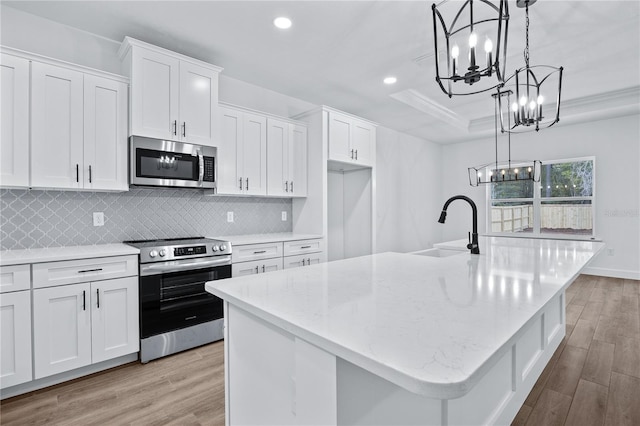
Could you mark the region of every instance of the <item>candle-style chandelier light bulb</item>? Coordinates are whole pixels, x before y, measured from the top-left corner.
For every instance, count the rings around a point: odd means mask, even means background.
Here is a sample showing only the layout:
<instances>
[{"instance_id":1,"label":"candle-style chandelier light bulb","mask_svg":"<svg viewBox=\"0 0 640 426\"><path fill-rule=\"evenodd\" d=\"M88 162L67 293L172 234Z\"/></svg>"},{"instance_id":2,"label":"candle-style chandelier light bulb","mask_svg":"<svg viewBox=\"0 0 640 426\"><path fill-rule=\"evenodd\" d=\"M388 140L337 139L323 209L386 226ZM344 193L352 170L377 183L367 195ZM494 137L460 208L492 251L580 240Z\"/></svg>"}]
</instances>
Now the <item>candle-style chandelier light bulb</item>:
<instances>
[{"instance_id":1,"label":"candle-style chandelier light bulb","mask_svg":"<svg viewBox=\"0 0 640 426\"><path fill-rule=\"evenodd\" d=\"M463 1L446 0L432 6L434 25L434 39L436 54L436 80L447 96L475 94L494 89L504 83L508 22L509 18L507 0L467 0ZM480 36L484 37L484 48L485 58L478 57L478 44ZM459 46L468 51L462 55L468 58L468 67L460 66L460 51ZM446 56L445 68L440 66L441 56ZM439 40L444 42L445 51L440 53Z\"/></svg>"}]
</instances>

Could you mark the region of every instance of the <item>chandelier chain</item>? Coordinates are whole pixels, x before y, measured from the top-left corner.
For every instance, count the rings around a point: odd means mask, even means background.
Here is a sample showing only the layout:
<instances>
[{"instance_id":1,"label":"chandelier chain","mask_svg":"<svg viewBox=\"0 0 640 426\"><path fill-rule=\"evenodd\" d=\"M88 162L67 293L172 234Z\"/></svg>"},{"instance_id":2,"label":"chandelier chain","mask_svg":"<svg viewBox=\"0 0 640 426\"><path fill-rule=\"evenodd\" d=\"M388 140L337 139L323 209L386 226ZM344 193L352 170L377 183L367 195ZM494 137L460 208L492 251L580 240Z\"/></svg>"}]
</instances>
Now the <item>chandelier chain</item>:
<instances>
[{"instance_id":1,"label":"chandelier chain","mask_svg":"<svg viewBox=\"0 0 640 426\"><path fill-rule=\"evenodd\" d=\"M525 12L526 10L526 46L524 52L524 56L526 67L527 68L529 68L529 7L529 1L526 1L525 6L526 4Z\"/></svg>"}]
</instances>

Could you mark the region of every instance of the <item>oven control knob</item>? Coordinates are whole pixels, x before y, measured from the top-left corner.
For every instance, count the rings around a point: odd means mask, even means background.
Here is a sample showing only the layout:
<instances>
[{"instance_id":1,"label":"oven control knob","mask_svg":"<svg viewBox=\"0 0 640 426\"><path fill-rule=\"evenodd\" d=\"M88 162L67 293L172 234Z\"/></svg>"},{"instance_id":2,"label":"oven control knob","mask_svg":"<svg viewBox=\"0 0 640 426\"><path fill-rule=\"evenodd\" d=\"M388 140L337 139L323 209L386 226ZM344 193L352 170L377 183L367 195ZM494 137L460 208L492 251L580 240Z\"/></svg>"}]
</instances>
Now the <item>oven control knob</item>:
<instances>
[{"instance_id":1,"label":"oven control knob","mask_svg":"<svg viewBox=\"0 0 640 426\"><path fill-rule=\"evenodd\" d=\"M220 246L220 250L223 251L225 251L227 249L226 244L225 246L224 244Z\"/></svg>"},{"instance_id":2,"label":"oven control knob","mask_svg":"<svg viewBox=\"0 0 640 426\"><path fill-rule=\"evenodd\" d=\"M149 257L154 258L156 257L158 253L157 252L156 250L151 250L149 253Z\"/></svg>"},{"instance_id":3,"label":"oven control knob","mask_svg":"<svg viewBox=\"0 0 640 426\"><path fill-rule=\"evenodd\" d=\"M218 245L213 245L212 248L213 252L217 252L219 249Z\"/></svg>"},{"instance_id":4,"label":"oven control knob","mask_svg":"<svg viewBox=\"0 0 640 426\"><path fill-rule=\"evenodd\" d=\"M161 249L159 252L159 256L162 257L164 257L166 255L166 251L165 249Z\"/></svg>"}]
</instances>

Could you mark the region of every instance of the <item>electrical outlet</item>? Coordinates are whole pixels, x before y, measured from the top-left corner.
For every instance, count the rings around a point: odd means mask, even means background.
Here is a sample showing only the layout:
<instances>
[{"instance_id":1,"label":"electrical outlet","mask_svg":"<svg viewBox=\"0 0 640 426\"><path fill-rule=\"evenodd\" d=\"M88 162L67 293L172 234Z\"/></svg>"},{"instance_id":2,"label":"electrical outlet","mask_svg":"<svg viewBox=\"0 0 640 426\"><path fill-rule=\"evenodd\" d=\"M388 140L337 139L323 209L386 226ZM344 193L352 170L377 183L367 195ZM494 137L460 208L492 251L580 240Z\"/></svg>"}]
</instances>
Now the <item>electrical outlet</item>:
<instances>
[{"instance_id":1,"label":"electrical outlet","mask_svg":"<svg viewBox=\"0 0 640 426\"><path fill-rule=\"evenodd\" d=\"M607 251L607 255L610 256L614 256L615 254L615 250L612 248L608 248Z\"/></svg>"},{"instance_id":2,"label":"electrical outlet","mask_svg":"<svg viewBox=\"0 0 640 426\"><path fill-rule=\"evenodd\" d=\"M234 221L234 212L232 211L228 212L227 213L227 222L229 223L233 223Z\"/></svg>"},{"instance_id":3,"label":"electrical outlet","mask_svg":"<svg viewBox=\"0 0 640 426\"><path fill-rule=\"evenodd\" d=\"M283 221L287 221L287 213L286 211L282 211L281 216L281 220Z\"/></svg>"},{"instance_id":4,"label":"electrical outlet","mask_svg":"<svg viewBox=\"0 0 640 426\"><path fill-rule=\"evenodd\" d=\"M104 226L104 213L102 212L93 212L93 226L96 227L100 226Z\"/></svg>"}]
</instances>

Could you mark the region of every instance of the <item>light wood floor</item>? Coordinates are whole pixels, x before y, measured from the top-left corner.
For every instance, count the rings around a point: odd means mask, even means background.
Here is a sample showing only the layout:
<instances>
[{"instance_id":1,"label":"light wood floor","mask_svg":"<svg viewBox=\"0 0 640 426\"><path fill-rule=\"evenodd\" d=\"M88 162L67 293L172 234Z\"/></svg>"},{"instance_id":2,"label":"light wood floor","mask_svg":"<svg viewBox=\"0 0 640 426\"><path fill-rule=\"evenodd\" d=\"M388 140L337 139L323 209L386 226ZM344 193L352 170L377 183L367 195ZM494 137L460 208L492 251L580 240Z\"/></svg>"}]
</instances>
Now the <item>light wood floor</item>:
<instances>
[{"instance_id":1,"label":"light wood floor","mask_svg":"<svg viewBox=\"0 0 640 426\"><path fill-rule=\"evenodd\" d=\"M567 335L539 379L513 423L517 425L640 425L640 282L582 275L567 289ZM0 425L224 425L224 386L223 341L144 364L134 363L56 386L6 400L0 404Z\"/></svg>"}]
</instances>

